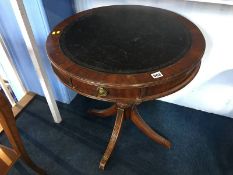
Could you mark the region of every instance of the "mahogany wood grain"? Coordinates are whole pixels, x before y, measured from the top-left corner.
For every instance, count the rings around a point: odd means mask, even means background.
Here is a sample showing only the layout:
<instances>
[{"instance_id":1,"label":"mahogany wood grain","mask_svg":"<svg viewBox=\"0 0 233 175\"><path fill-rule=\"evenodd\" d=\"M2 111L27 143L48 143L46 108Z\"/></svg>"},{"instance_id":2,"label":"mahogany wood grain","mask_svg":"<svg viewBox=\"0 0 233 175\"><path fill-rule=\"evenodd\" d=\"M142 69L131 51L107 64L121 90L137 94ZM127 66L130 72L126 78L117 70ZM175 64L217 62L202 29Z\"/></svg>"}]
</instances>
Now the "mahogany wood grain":
<instances>
[{"instance_id":1,"label":"mahogany wood grain","mask_svg":"<svg viewBox=\"0 0 233 175\"><path fill-rule=\"evenodd\" d=\"M138 113L135 106L147 100L153 100L173 93L179 90L188 84L195 77L199 70L201 64L201 60L205 50L205 39L198 27L186 18L173 12L165 10L163 12L184 26L189 32L191 40L191 45L187 51L183 54L179 60L172 64L152 71L148 71L140 73L130 73L126 74L97 71L93 69L82 66L73 61L69 57L64 54L60 44L60 40L64 30L71 23L78 20L84 20L86 16L94 14L98 11L109 7L99 7L101 8L92 9L78 13L64 20L53 29L47 38L46 47L49 58L53 69L58 78L67 86L80 94L93 99L112 102L117 104L105 110L90 110L91 114L106 117L117 113L116 121L110 141L103 157L100 163L100 168L103 170L115 146L120 130L122 123L122 119L130 119L143 133L156 142L168 148L172 147L170 141L169 141L158 134L149 127ZM163 76L155 78L151 75L156 72L161 72ZM147 58L141 57L142 60Z\"/></svg>"},{"instance_id":2,"label":"mahogany wood grain","mask_svg":"<svg viewBox=\"0 0 233 175\"><path fill-rule=\"evenodd\" d=\"M146 123L141 117L136 108L137 107L132 107L131 114L130 118L131 120L143 133L154 141L170 149L171 148L171 144L168 140L161 136L153 130L152 130L150 126L146 124Z\"/></svg>"},{"instance_id":3,"label":"mahogany wood grain","mask_svg":"<svg viewBox=\"0 0 233 175\"><path fill-rule=\"evenodd\" d=\"M201 32L195 24L183 17L172 12L170 12L173 16L187 28L190 32L192 40L192 44L190 48L180 60L176 63L167 67L158 70L163 73L163 77L156 79L152 78L151 74L157 71L145 72L147 73L130 74L126 75L122 74L114 74L102 72L97 71L83 67L75 63L65 56L59 45L59 39L62 32L65 27L73 21L84 16L88 14L94 13L96 9L92 9L77 14L68 18L56 26L52 32L49 35L46 44L47 52L52 64L55 69L63 74L65 74L70 78L76 82L78 82L74 84L83 83L92 86L103 86L107 88L123 88L128 89L138 87L142 87L142 88L155 85L156 84L163 84L169 82L169 80L173 79L179 75L188 71L195 66L199 64L204 52L205 48L205 41L203 36ZM51 34L54 31L62 31L56 35Z\"/></svg>"},{"instance_id":4,"label":"mahogany wood grain","mask_svg":"<svg viewBox=\"0 0 233 175\"><path fill-rule=\"evenodd\" d=\"M104 169L106 164L112 153L113 149L115 146L117 139L119 136L119 134L123 120L118 117L125 119L130 119L140 131L141 131L147 136L157 143L158 143L167 148L171 148L171 142L161 136L152 129L151 129L149 125L145 123L145 122L140 115L137 110L135 105L124 104L120 103L122 104L115 104L108 108L104 110L98 110L94 109L90 110L90 114L100 116L106 118L104 117L109 117L113 115L115 113L117 113L116 119L112 135L111 136L110 141L102 159L101 160L100 165L100 169Z\"/></svg>"},{"instance_id":5,"label":"mahogany wood grain","mask_svg":"<svg viewBox=\"0 0 233 175\"><path fill-rule=\"evenodd\" d=\"M124 109L123 109L119 107L117 107L117 114L114 126L111 137L105 152L100 162L99 168L103 170L104 170L106 164L111 155L112 152L115 147L117 140L121 130L124 117Z\"/></svg>"},{"instance_id":6,"label":"mahogany wood grain","mask_svg":"<svg viewBox=\"0 0 233 175\"><path fill-rule=\"evenodd\" d=\"M88 111L89 114L97 116L103 117L103 118L111 116L117 113L117 108L115 104L110 107L109 108L100 110L96 109L92 109Z\"/></svg>"}]
</instances>

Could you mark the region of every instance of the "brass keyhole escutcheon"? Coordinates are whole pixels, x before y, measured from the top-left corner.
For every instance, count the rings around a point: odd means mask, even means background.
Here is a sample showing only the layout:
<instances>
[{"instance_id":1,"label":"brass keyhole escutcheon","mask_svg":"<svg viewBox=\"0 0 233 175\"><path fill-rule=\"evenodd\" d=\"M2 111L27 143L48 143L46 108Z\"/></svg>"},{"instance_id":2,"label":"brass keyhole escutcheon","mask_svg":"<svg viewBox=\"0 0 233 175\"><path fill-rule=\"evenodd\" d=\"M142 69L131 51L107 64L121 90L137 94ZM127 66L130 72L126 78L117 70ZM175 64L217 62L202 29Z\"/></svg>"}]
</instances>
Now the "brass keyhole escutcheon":
<instances>
[{"instance_id":1,"label":"brass keyhole escutcheon","mask_svg":"<svg viewBox=\"0 0 233 175\"><path fill-rule=\"evenodd\" d=\"M98 87L97 90L97 94L98 92L97 96L102 97L103 97L107 96L108 92L107 91L104 87Z\"/></svg>"}]
</instances>

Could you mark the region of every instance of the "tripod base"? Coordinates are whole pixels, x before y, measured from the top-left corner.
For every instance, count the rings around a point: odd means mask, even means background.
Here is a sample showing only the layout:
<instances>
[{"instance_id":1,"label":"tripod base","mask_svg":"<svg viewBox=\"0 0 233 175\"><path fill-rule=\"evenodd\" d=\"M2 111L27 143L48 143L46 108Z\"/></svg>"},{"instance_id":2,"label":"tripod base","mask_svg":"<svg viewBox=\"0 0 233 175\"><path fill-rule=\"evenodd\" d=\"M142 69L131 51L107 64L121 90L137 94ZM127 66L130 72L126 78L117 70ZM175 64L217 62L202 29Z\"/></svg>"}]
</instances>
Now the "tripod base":
<instances>
[{"instance_id":1,"label":"tripod base","mask_svg":"<svg viewBox=\"0 0 233 175\"><path fill-rule=\"evenodd\" d=\"M116 114L116 118L114 126L110 140L103 156L100 162L99 168L103 170L104 170L106 164L111 155L113 150L115 146L120 133L122 127L123 119L130 119L136 126L142 132L151 139L156 142L167 148L171 148L171 144L168 140L161 136L152 129L151 128L142 118L134 105L130 106L126 105L120 105L116 104L104 110L99 110L95 109L89 110L89 113L93 115L99 116L105 118L113 115Z\"/></svg>"}]
</instances>

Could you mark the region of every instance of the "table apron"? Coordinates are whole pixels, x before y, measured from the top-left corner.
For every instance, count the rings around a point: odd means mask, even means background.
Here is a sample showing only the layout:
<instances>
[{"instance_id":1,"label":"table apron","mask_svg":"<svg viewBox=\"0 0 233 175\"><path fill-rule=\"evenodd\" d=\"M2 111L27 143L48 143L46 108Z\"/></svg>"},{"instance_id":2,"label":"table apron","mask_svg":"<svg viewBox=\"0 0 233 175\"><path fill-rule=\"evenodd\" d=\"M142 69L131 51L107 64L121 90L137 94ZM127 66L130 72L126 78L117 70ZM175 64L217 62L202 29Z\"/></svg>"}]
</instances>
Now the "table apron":
<instances>
[{"instance_id":1,"label":"table apron","mask_svg":"<svg viewBox=\"0 0 233 175\"><path fill-rule=\"evenodd\" d=\"M168 81L164 81L162 84L158 84L145 87L131 87L127 88L111 87L107 87L85 83L74 77L72 77L67 73L56 68L56 67L52 66L54 71L59 79L67 86L75 91L80 94L94 99L113 102L140 103L140 102L154 99L159 98L172 93L180 89L190 82L196 74L199 69L200 65L200 63L188 71L181 74L175 78L169 79ZM102 95L99 94L99 88L103 88L106 92L106 94Z\"/></svg>"}]
</instances>

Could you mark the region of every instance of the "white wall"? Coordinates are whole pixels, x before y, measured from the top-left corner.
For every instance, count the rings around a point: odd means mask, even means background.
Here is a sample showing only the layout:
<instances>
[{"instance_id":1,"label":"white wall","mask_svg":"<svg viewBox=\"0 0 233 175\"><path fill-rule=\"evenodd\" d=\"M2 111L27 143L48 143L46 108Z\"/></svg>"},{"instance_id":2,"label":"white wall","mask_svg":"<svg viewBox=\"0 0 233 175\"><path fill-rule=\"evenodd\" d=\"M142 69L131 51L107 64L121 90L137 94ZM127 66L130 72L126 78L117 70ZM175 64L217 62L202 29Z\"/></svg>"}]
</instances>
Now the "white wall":
<instances>
[{"instance_id":1,"label":"white wall","mask_svg":"<svg viewBox=\"0 0 233 175\"><path fill-rule=\"evenodd\" d=\"M118 4L131 4L144 5L158 7L174 11L184 16L192 21L200 28L204 35L206 40L206 49L201 68L197 76L191 83L181 90L173 94L163 98L161 100L201 110L226 116L233 118L233 43L232 45L233 37L233 6L185 1L177 0L123 0L90 0L82 1L76 0L76 7L77 11L81 11L87 9L95 7Z\"/></svg>"},{"instance_id":2,"label":"white wall","mask_svg":"<svg viewBox=\"0 0 233 175\"><path fill-rule=\"evenodd\" d=\"M17 100L19 100L24 96L26 92L22 83L19 79L19 77L17 73L16 72L15 68L13 67L11 58L9 53L8 50L4 50L3 46L2 44L3 40L1 40L1 35L0 37L0 71L0 75L2 78L3 79L8 81L13 91L16 96Z\"/></svg>"}]
</instances>

